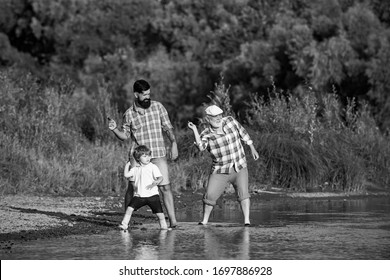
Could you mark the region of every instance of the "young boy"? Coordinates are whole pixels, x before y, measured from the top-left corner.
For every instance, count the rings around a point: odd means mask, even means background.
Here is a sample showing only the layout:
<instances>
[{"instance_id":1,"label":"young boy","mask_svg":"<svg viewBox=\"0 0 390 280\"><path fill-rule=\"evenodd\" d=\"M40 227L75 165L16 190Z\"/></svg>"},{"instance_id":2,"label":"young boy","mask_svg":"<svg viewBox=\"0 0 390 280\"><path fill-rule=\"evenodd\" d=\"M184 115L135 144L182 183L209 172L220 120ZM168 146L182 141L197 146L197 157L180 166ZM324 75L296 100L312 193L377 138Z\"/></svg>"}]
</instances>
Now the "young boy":
<instances>
[{"instance_id":1,"label":"young boy","mask_svg":"<svg viewBox=\"0 0 390 280\"><path fill-rule=\"evenodd\" d=\"M120 229L127 230L133 211L135 211L143 206L147 205L151 208L153 213L158 217L161 230L166 230L168 229L159 196L158 185L162 182L163 178L159 169L155 164L151 163L151 151L148 147L141 145L136 147L133 153L133 157L136 162L135 166L131 168L131 163L130 161L125 165L124 176L134 183L134 195L126 207L126 211L122 222L119 226Z\"/></svg>"}]
</instances>

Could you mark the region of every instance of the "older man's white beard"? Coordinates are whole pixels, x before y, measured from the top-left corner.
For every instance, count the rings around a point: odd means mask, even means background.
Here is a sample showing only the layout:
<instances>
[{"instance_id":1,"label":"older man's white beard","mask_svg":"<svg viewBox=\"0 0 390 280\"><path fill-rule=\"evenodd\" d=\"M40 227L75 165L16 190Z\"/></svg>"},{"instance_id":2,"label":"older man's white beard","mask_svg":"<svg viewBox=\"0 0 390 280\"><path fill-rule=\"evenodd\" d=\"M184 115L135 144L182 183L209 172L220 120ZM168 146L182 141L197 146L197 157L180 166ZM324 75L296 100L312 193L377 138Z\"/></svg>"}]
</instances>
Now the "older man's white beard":
<instances>
[{"instance_id":1,"label":"older man's white beard","mask_svg":"<svg viewBox=\"0 0 390 280\"><path fill-rule=\"evenodd\" d=\"M216 125L216 123L213 124L209 123L210 127L213 131L220 131L222 128L222 121L219 121Z\"/></svg>"}]
</instances>

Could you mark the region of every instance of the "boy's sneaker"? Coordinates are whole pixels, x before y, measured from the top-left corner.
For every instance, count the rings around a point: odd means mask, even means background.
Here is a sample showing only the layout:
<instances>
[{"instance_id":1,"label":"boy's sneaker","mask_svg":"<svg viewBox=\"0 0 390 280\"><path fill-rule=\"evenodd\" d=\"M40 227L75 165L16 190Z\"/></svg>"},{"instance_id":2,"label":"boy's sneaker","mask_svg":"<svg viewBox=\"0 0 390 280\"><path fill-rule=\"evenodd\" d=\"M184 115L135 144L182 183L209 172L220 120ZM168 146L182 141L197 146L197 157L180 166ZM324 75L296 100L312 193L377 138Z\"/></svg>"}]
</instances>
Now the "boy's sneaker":
<instances>
[{"instance_id":1,"label":"boy's sneaker","mask_svg":"<svg viewBox=\"0 0 390 280\"><path fill-rule=\"evenodd\" d=\"M119 228L123 230L127 230L128 228L128 226L126 225L121 224L117 226L119 227Z\"/></svg>"}]
</instances>

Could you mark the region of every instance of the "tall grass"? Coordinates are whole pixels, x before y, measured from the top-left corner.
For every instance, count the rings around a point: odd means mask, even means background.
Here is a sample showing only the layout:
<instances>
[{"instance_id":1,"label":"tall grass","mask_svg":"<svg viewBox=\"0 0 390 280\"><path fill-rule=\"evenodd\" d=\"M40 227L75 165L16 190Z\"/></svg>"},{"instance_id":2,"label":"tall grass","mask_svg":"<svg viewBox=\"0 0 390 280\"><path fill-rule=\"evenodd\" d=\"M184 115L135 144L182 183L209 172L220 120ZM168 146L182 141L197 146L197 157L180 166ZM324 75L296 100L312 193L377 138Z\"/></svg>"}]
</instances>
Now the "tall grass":
<instances>
[{"instance_id":1,"label":"tall grass","mask_svg":"<svg viewBox=\"0 0 390 280\"><path fill-rule=\"evenodd\" d=\"M123 168L127 159L128 143L118 141L107 128L107 114L120 122L121 116L117 109L109 103L110 94L104 85L100 85L94 93L87 93L74 87L70 81L65 79L43 85L31 75L22 75L13 69L0 72L0 194L21 193L64 195L122 195L127 185L123 177ZM282 93L273 88L267 101L257 95L252 96L246 116L250 126L246 127L260 155L260 159L254 162L245 146L248 161L251 190L279 187L288 190L310 191L315 190L350 191L362 191L368 188L390 189L390 138L380 134L366 104L358 106L352 99L344 110L334 93L323 93L319 98L308 87L300 97ZM186 191L196 192L204 189L212 163L208 152L200 152L195 148L193 134L188 128L176 131L179 149L179 160L170 163L172 188L177 192ZM221 81L210 95L210 104L217 104L228 114L233 114L230 104L229 90Z\"/></svg>"},{"instance_id":2,"label":"tall grass","mask_svg":"<svg viewBox=\"0 0 390 280\"><path fill-rule=\"evenodd\" d=\"M303 191L317 184L321 171L321 167L318 160L314 154L310 152L310 148L307 142L289 138L290 135L274 133L265 133L257 142L257 148L262 160L265 162L266 175L269 181L272 185L281 187L287 189L298 190Z\"/></svg>"},{"instance_id":3,"label":"tall grass","mask_svg":"<svg viewBox=\"0 0 390 280\"><path fill-rule=\"evenodd\" d=\"M256 130L258 135L255 142L265 164L269 185L305 191L316 190L349 191L363 191L371 184L387 189L389 185L390 173L385 171L389 166L388 162L390 158L389 147L389 139L380 134L370 113L367 106L363 103L358 110L354 100L350 100L345 108L341 107L337 96L333 93L325 93L318 97L308 86L301 96L294 96L280 92L273 88L271 96L266 102L262 97L254 95L249 106L248 116L252 129Z\"/></svg>"},{"instance_id":4,"label":"tall grass","mask_svg":"<svg viewBox=\"0 0 390 280\"><path fill-rule=\"evenodd\" d=\"M80 97L73 95L72 88L68 87L69 91L62 91L65 81L61 81L61 85L48 85L42 86L31 76L18 77L14 71L2 71L0 75L1 110L0 135L0 168L1 172L0 183L1 193L44 193L64 195L109 194L118 194L124 186L123 175L123 168L126 157L125 145L118 142L97 141L93 142L87 141L80 125L77 113L80 109ZM110 137L108 129L102 139Z\"/></svg>"}]
</instances>

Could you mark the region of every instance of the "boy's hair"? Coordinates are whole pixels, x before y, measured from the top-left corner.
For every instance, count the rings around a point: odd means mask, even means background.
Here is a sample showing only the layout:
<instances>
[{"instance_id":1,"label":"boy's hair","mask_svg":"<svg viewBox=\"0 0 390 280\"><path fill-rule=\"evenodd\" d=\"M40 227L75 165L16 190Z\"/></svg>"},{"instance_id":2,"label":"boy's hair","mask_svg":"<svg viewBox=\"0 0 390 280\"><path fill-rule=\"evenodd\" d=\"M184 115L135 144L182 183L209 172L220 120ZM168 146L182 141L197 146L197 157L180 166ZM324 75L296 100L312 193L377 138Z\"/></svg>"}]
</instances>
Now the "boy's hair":
<instances>
[{"instance_id":1,"label":"boy's hair","mask_svg":"<svg viewBox=\"0 0 390 280\"><path fill-rule=\"evenodd\" d=\"M139 164L140 158L143 155L149 155L151 154L151 150L146 146L145 145L141 145L136 147L133 153L133 157Z\"/></svg>"},{"instance_id":2,"label":"boy's hair","mask_svg":"<svg viewBox=\"0 0 390 280\"><path fill-rule=\"evenodd\" d=\"M139 80L135 81L134 85L133 86L133 91L139 93L141 93L150 89L150 86L148 82L147 81L140 79L142 80Z\"/></svg>"}]
</instances>

